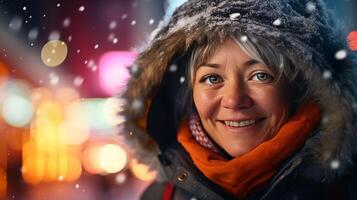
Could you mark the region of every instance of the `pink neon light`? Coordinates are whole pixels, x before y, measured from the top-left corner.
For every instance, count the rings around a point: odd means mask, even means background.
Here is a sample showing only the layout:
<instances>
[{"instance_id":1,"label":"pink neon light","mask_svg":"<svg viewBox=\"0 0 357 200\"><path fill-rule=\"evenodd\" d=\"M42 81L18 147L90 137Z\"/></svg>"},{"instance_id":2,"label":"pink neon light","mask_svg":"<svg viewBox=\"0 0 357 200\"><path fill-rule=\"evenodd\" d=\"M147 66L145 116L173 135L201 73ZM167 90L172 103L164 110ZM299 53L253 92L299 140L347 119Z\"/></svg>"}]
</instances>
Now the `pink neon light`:
<instances>
[{"instance_id":1,"label":"pink neon light","mask_svg":"<svg viewBox=\"0 0 357 200\"><path fill-rule=\"evenodd\" d=\"M128 80L130 76L128 69L128 67L132 65L135 60L137 55L135 52L123 51L115 51L111 52L108 52L102 55L99 61L99 69L100 85L103 91L108 95L113 95L121 92L124 90Z\"/></svg>"}]
</instances>

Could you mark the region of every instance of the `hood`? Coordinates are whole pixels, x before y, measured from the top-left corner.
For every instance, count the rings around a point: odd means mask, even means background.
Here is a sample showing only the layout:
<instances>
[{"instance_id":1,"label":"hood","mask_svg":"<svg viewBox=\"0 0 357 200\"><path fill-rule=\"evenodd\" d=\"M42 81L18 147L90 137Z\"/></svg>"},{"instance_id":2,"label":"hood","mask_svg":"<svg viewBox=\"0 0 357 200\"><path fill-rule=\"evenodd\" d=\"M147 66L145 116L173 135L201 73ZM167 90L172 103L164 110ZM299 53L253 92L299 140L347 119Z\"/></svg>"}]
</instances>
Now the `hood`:
<instances>
[{"instance_id":1,"label":"hood","mask_svg":"<svg viewBox=\"0 0 357 200\"><path fill-rule=\"evenodd\" d=\"M353 153L353 146L356 142L356 124L357 96L355 62L353 54L348 48L341 30L327 12L324 3L318 0L219 0L192 0L185 3L176 10L171 18L161 23L146 46L139 55L131 71L132 77L128 83L127 90L120 98L124 98L126 103L120 115L124 115L126 119L123 130L120 134L126 138L139 160L150 165L155 165L153 159L160 151L164 151L170 144L176 140L176 131L181 116L177 108L181 105L184 97L181 89L187 87L185 76L188 53L193 44L207 38L220 36L223 40L227 34L237 32L262 39L268 41L284 53L301 72L305 78L312 95L320 105L323 113L323 117L316 134L309 138L302 150L305 162L305 175L320 179L330 179L343 174L351 164L351 157Z\"/></svg>"}]
</instances>

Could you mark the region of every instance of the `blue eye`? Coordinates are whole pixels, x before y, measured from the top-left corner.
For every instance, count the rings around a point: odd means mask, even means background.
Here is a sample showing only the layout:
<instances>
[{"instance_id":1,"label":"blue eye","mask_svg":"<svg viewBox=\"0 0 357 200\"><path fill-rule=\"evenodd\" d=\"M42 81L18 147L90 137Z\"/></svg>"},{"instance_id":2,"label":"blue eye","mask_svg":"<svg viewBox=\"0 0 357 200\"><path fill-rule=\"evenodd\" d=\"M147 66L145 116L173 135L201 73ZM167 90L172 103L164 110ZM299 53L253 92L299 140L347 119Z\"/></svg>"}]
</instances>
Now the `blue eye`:
<instances>
[{"instance_id":1,"label":"blue eye","mask_svg":"<svg viewBox=\"0 0 357 200\"><path fill-rule=\"evenodd\" d=\"M273 76L271 76L271 75L267 73L260 72L255 74L251 77L251 80L258 81L269 82L273 80Z\"/></svg>"},{"instance_id":2,"label":"blue eye","mask_svg":"<svg viewBox=\"0 0 357 200\"><path fill-rule=\"evenodd\" d=\"M222 78L217 75L206 75L208 76L204 76L200 81L202 84L202 82L207 84L212 85L217 84L222 82Z\"/></svg>"}]
</instances>

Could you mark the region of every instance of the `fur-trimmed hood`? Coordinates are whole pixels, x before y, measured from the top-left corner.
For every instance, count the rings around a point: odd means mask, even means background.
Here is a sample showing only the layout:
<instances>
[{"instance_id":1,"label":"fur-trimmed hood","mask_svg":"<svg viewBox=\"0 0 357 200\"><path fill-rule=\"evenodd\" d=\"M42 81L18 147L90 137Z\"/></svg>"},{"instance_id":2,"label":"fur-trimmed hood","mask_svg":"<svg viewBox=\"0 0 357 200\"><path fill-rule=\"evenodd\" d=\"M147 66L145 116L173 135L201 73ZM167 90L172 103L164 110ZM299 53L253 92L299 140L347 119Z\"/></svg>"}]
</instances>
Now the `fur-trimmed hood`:
<instances>
[{"instance_id":1,"label":"fur-trimmed hood","mask_svg":"<svg viewBox=\"0 0 357 200\"><path fill-rule=\"evenodd\" d=\"M354 59L346 44L344 37L339 35L340 30L328 14L324 4L319 0L211 0L207 1L199 0L191 0L177 8L170 20L161 23L152 39L139 55L134 65L131 69L132 75L126 91L120 98L124 98L126 102L124 109L120 114L126 116L125 129L120 134L124 135L141 161L153 165L152 160L160 150L165 150L172 139L176 139L177 115L174 105L184 98L180 92L181 87L186 84L184 77L187 58L185 56L195 42L208 38L219 36L223 38L228 34L237 32L268 41L284 53L301 72L305 78L312 96L316 98L322 109L323 117L317 133L308 140L302 150L305 162L306 176L329 179L342 175L350 165L353 152L353 148L356 143L357 79Z\"/></svg>"}]
</instances>

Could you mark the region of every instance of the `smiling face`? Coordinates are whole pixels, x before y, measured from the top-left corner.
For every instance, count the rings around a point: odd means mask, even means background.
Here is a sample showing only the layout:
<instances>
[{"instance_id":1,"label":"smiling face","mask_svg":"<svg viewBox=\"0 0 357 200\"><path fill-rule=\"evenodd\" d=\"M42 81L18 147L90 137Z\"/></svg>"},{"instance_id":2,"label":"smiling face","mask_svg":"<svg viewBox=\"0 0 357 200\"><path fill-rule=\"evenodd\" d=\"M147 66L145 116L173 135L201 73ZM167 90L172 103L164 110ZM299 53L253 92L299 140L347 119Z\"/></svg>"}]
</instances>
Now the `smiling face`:
<instances>
[{"instance_id":1,"label":"smiling face","mask_svg":"<svg viewBox=\"0 0 357 200\"><path fill-rule=\"evenodd\" d=\"M232 157L238 157L248 152L256 147L263 142L273 137L281 126L288 118L290 104L281 82L275 82L276 76L272 69L261 63L251 58L231 39L227 39L225 42L218 46L212 54L203 64L199 65L193 79L193 100L204 128L211 138Z\"/></svg>"}]
</instances>

